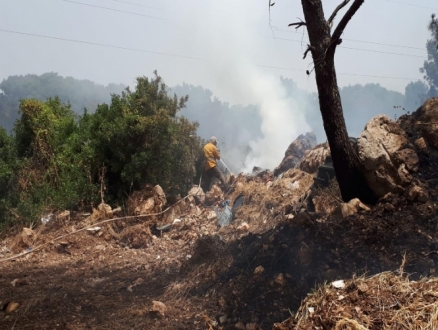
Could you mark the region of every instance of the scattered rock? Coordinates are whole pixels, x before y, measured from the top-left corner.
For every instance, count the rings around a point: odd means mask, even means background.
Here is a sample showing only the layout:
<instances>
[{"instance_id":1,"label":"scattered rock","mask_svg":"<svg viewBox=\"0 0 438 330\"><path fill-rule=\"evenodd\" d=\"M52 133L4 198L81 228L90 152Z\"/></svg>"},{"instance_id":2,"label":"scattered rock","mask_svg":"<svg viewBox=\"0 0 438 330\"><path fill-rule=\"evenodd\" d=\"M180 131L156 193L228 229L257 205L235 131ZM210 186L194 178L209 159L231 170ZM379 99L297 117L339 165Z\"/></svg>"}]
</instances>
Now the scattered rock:
<instances>
[{"instance_id":1,"label":"scattered rock","mask_svg":"<svg viewBox=\"0 0 438 330\"><path fill-rule=\"evenodd\" d=\"M154 318L157 318L161 319L165 317L166 309L166 305L163 303L159 301L152 301L152 306L150 310L149 311L149 315Z\"/></svg>"},{"instance_id":2,"label":"scattered rock","mask_svg":"<svg viewBox=\"0 0 438 330\"><path fill-rule=\"evenodd\" d=\"M304 135L302 134L300 135L290 144L285 153L285 156L280 164L274 171L274 175L277 176L282 173L292 168L296 167L306 152L316 146L316 136L314 132L309 132Z\"/></svg>"},{"instance_id":3,"label":"scattered rock","mask_svg":"<svg viewBox=\"0 0 438 330\"><path fill-rule=\"evenodd\" d=\"M25 279L13 279L15 280L11 281L11 285L14 287L18 287L27 285L30 283Z\"/></svg>"},{"instance_id":4,"label":"scattered rock","mask_svg":"<svg viewBox=\"0 0 438 330\"><path fill-rule=\"evenodd\" d=\"M425 139L422 137L415 140L414 144L418 151L422 152L424 155L424 153L428 153L428 148Z\"/></svg>"},{"instance_id":5,"label":"scattered rock","mask_svg":"<svg viewBox=\"0 0 438 330\"><path fill-rule=\"evenodd\" d=\"M356 198L354 199L353 199L347 203L342 203L337 207L333 213L333 215L339 218L345 218L347 217L355 214L362 210L366 211L370 211L370 208L364 204L357 198Z\"/></svg>"},{"instance_id":6,"label":"scattered rock","mask_svg":"<svg viewBox=\"0 0 438 330\"><path fill-rule=\"evenodd\" d=\"M215 211L212 211L208 212L207 216L207 220L211 221L217 219L217 216Z\"/></svg>"},{"instance_id":7,"label":"scattered rock","mask_svg":"<svg viewBox=\"0 0 438 330\"><path fill-rule=\"evenodd\" d=\"M102 202L102 203L99 204L97 210L103 214L105 218L112 218L113 216L112 207L107 204Z\"/></svg>"},{"instance_id":8,"label":"scattered rock","mask_svg":"<svg viewBox=\"0 0 438 330\"><path fill-rule=\"evenodd\" d=\"M362 293L362 294L367 292L369 288L367 284L365 283L359 283L357 287L359 292Z\"/></svg>"},{"instance_id":9,"label":"scattered rock","mask_svg":"<svg viewBox=\"0 0 438 330\"><path fill-rule=\"evenodd\" d=\"M283 274L281 272L279 275L278 274L274 280L274 285L275 285L279 287L281 287L285 285L285 279Z\"/></svg>"},{"instance_id":10,"label":"scattered rock","mask_svg":"<svg viewBox=\"0 0 438 330\"><path fill-rule=\"evenodd\" d=\"M192 196L195 201L196 204L203 204L205 201L205 194L202 188L198 186L193 186L189 192L187 193Z\"/></svg>"},{"instance_id":11,"label":"scattered rock","mask_svg":"<svg viewBox=\"0 0 438 330\"><path fill-rule=\"evenodd\" d=\"M412 186L408 193L408 200L412 202L416 202L415 201L419 202L424 203L428 201L428 194L422 187L418 186Z\"/></svg>"},{"instance_id":12,"label":"scattered rock","mask_svg":"<svg viewBox=\"0 0 438 330\"><path fill-rule=\"evenodd\" d=\"M239 322L235 324L234 327L236 330L246 330L246 329L245 325L241 322Z\"/></svg>"},{"instance_id":13,"label":"scattered rock","mask_svg":"<svg viewBox=\"0 0 438 330\"><path fill-rule=\"evenodd\" d=\"M244 222L238 226L237 229L243 231L248 231L249 229L249 225L245 222Z\"/></svg>"},{"instance_id":14,"label":"scattered rock","mask_svg":"<svg viewBox=\"0 0 438 330\"><path fill-rule=\"evenodd\" d=\"M68 220L70 217L70 212L69 210L65 210L65 211L60 212L56 215L56 219L58 220L65 221L63 220Z\"/></svg>"},{"instance_id":15,"label":"scattered rock","mask_svg":"<svg viewBox=\"0 0 438 330\"><path fill-rule=\"evenodd\" d=\"M413 147L408 141L405 133L400 126L385 115L378 115L370 120L365 127L364 131L360 135L358 139L358 148L359 156L364 167L364 172L367 182L378 198L383 197L387 192L396 192L399 186L406 186L411 182L412 178L411 174L417 170L419 159Z\"/></svg>"},{"instance_id":16,"label":"scattered rock","mask_svg":"<svg viewBox=\"0 0 438 330\"><path fill-rule=\"evenodd\" d=\"M10 314L17 310L20 304L15 302L9 302L6 307L5 312L8 314Z\"/></svg>"},{"instance_id":17,"label":"scattered rock","mask_svg":"<svg viewBox=\"0 0 438 330\"><path fill-rule=\"evenodd\" d=\"M222 315L224 316L219 317L219 323L221 324L225 324L227 322L228 316L226 315Z\"/></svg>"},{"instance_id":18,"label":"scattered rock","mask_svg":"<svg viewBox=\"0 0 438 330\"><path fill-rule=\"evenodd\" d=\"M257 266L254 271L254 273L255 275L260 274L261 274L265 271L264 267L260 265L261 266Z\"/></svg>"}]
</instances>

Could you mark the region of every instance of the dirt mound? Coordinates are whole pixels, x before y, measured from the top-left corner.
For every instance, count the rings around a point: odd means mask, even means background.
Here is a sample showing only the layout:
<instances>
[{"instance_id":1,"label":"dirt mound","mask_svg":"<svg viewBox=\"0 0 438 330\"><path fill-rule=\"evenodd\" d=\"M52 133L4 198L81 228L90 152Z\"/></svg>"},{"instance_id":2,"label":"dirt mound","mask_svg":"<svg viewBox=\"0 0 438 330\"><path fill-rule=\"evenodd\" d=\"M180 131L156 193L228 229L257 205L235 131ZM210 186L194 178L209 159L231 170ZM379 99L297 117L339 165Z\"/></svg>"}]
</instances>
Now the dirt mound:
<instances>
[{"instance_id":1,"label":"dirt mound","mask_svg":"<svg viewBox=\"0 0 438 330\"><path fill-rule=\"evenodd\" d=\"M273 330L282 330L293 329L297 330L320 329L383 330L396 329L438 329L437 302L438 278L425 278L418 282L410 281L408 277L400 276L389 272L385 272L368 278L362 277L346 281L338 281L327 285L321 286L304 300L296 315L283 323L274 324Z\"/></svg>"}]
</instances>

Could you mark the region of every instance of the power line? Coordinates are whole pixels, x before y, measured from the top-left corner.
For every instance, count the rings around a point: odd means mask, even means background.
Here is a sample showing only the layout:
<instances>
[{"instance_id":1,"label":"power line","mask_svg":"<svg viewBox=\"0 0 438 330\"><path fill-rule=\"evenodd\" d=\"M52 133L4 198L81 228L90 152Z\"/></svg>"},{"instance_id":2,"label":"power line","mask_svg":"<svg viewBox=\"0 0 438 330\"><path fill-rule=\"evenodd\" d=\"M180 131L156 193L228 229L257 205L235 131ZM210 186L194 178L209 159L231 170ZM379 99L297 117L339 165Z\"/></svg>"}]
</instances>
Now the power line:
<instances>
[{"instance_id":1,"label":"power line","mask_svg":"<svg viewBox=\"0 0 438 330\"><path fill-rule=\"evenodd\" d=\"M73 39L71 39L49 36L45 35L41 35L9 30L0 29L0 32L29 36L41 38L51 39L69 42L79 43L84 44L102 47L119 49L138 52L147 53L172 57L176 57L197 60L205 60L205 59L194 57L182 55L152 51L148 50L131 48L118 46L91 42Z\"/></svg>"},{"instance_id":2,"label":"power line","mask_svg":"<svg viewBox=\"0 0 438 330\"><path fill-rule=\"evenodd\" d=\"M166 9L164 9L156 7L144 5L136 3L126 1L118 0L109 0L112 1L122 3L133 5L141 7L154 9L159 10L166 11Z\"/></svg>"},{"instance_id":3,"label":"power line","mask_svg":"<svg viewBox=\"0 0 438 330\"><path fill-rule=\"evenodd\" d=\"M352 50L362 51L379 53L386 54L402 56L413 57L421 58L425 59L426 58L425 56L409 54L399 53L388 52L382 51L365 49L349 47L342 46L338 46L336 47ZM270 38L287 41L295 42L299 42L301 43L303 41L297 40L282 38L280 38L268 36L268 38Z\"/></svg>"},{"instance_id":4,"label":"power line","mask_svg":"<svg viewBox=\"0 0 438 330\"><path fill-rule=\"evenodd\" d=\"M167 20L167 19L160 17L148 15L127 11L120 10L108 7L106 7L95 5L85 3L69 0L58 0L64 2L81 5L90 7L108 10L122 13L139 16L150 18L158 19L163 20Z\"/></svg>"},{"instance_id":5,"label":"power line","mask_svg":"<svg viewBox=\"0 0 438 330\"><path fill-rule=\"evenodd\" d=\"M167 53L152 51L148 50L131 48L118 46L84 41L80 40L63 38L50 36L27 33L23 32L15 31L0 29L0 32L21 35L42 38L50 39L69 42L77 43L102 47L118 49L138 52L155 54L158 55L183 58L195 60L205 61L205 59L189 56ZM351 73L338 73L338 75L359 76L368 77L389 79L408 80L417 80L412 78L394 77L381 76L367 75ZM273 69L288 70L305 72L307 70L301 69L290 68L284 67L280 67L261 65L257 65L257 67L260 67Z\"/></svg>"},{"instance_id":6,"label":"power line","mask_svg":"<svg viewBox=\"0 0 438 330\"><path fill-rule=\"evenodd\" d=\"M392 44L382 43L370 41L360 40L356 39L352 39L342 38L343 40L348 41L365 43L379 45L393 47L405 48L410 49L425 50L425 47L415 47L403 45ZM298 42L298 40L289 39L285 38L281 38L275 37L275 39L286 40L288 40ZM277 29L277 31L281 31L293 33L295 31L291 31L282 29ZM269 37L272 38L274 37Z\"/></svg>"},{"instance_id":7,"label":"power line","mask_svg":"<svg viewBox=\"0 0 438 330\"><path fill-rule=\"evenodd\" d=\"M412 81L414 80L418 80L418 78L414 78L394 77L387 76L367 75L363 74L347 73L337 73L337 75L354 76L370 77L375 78L391 79L402 80L408 80ZM301 69L283 67L279 67L262 65L256 65L259 67L266 68L283 70L294 71L300 71L304 72L307 70Z\"/></svg>"},{"instance_id":8,"label":"power line","mask_svg":"<svg viewBox=\"0 0 438 330\"><path fill-rule=\"evenodd\" d=\"M438 8L429 7L420 5L413 4L399 1L391 0L384 0L386 1L398 4L406 5L416 7L427 9L429 9L438 10Z\"/></svg>"},{"instance_id":9,"label":"power line","mask_svg":"<svg viewBox=\"0 0 438 330\"><path fill-rule=\"evenodd\" d=\"M381 51L364 49L341 46L337 46L340 48L346 49L359 51L372 52L384 54L396 55L400 56L413 57L426 59L426 57L424 56L408 54L401 53L397 53Z\"/></svg>"}]
</instances>

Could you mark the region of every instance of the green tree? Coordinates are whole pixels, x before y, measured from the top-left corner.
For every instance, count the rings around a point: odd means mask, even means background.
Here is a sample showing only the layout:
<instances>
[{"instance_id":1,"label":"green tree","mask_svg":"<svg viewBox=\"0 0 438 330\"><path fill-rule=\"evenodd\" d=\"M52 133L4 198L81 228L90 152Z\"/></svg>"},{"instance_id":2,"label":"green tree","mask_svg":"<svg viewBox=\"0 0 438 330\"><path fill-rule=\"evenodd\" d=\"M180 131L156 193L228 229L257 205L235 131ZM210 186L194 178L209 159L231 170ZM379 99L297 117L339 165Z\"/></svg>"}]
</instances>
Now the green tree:
<instances>
[{"instance_id":1,"label":"green tree","mask_svg":"<svg viewBox=\"0 0 438 330\"><path fill-rule=\"evenodd\" d=\"M100 85L88 80L80 80L69 77L63 77L54 72L40 75L30 74L22 76L11 76L4 80L0 84L0 115L1 125L9 131L12 130L15 120L19 118L19 104L20 100L29 99L35 99L43 102L50 98L58 96L63 103L70 103L73 111L80 115L86 107L90 111L94 111L98 104L110 101L111 93L119 93L126 87L122 85L110 84L106 86Z\"/></svg>"},{"instance_id":2,"label":"green tree","mask_svg":"<svg viewBox=\"0 0 438 330\"><path fill-rule=\"evenodd\" d=\"M200 146L200 140L196 135L198 124L190 122L177 114L186 104L188 97L177 98L168 96L168 90L161 77L155 72L154 78L150 79L144 77L138 78L136 88L132 91L128 88L120 95L113 95L110 105L104 104L99 106L94 114L85 116L80 120L80 125L88 126L90 140L94 153L93 167L92 172L96 173L97 168L105 164L107 171L107 183L110 195L114 197L120 197L146 183L159 184L167 191L173 193L185 192L190 186L195 172L194 166Z\"/></svg>"},{"instance_id":3,"label":"green tree","mask_svg":"<svg viewBox=\"0 0 438 330\"><path fill-rule=\"evenodd\" d=\"M430 92L430 87L424 82L420 80L414 82L410 82L405 88L405 100L403 104L407 111L414 111L423 104L428 97Z\"/></svg>"},{"instance_id":4,"label":"green tree","mask_svg":"<svg viewBox=\"0 0 438 330\"><path fill-rule=\"evenodd\" d=\"M438 20L433 13L428 28L431 33L432 39L428 40L426 45L427 51L427 59L420 70L424 75L424 79L429 83L430 89L429 96L434 96L438 95Z\"/></svg>"}]
</instances>

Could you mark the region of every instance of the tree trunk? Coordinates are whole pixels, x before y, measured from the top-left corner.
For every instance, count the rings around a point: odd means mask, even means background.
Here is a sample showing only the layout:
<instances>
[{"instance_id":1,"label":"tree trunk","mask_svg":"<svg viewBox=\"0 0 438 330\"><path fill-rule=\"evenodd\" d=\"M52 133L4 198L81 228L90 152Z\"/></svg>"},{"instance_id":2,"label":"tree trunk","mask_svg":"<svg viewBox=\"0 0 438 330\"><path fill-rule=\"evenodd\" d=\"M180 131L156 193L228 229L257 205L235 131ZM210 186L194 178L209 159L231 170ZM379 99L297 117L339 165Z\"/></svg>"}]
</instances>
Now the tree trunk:
<instances>
[{"instance_id":1,"label":"tree trunk","mask_svg":"<svg viewBox=\"0 0 438 330\"><path fill-rule=\"evenodd\" d=\"M340 41L339 37L342 32L337 29L334 34L339 34L335 39L330 36L330 28L325 18L322 5L321 0L302 0L302 5L304 13L310 41L310 50L313 56L320 107L325 130L331 151L334 168L341 192L342 198L346 202L354 198L358 198L364 202L369 203L375 203L376 197L369 187L361 170L360 162L357 151L350 142L346 127L336 75L334 57L336 46ZM356 4L357 8L364 2L356 0L352 7ZM344 22L344 27L351 17Z\"/></svg>"}]
</instances>

